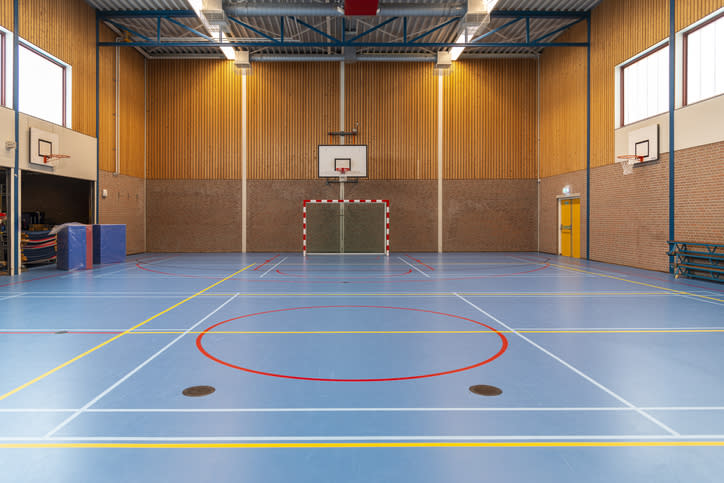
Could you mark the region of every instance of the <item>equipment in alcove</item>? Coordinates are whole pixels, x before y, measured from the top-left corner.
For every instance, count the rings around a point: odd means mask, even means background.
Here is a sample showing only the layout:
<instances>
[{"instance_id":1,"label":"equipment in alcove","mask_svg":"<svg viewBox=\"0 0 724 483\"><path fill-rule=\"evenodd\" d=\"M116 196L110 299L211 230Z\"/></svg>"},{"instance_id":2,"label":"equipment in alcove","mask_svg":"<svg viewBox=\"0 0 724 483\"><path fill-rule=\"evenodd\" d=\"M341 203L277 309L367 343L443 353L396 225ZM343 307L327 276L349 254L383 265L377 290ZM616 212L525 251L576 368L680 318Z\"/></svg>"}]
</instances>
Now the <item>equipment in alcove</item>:
<instances>
[{"instance_id":1,"label":"equipment in alcove","mask_svg":"<svg viewBox=\"0 0 724 483\"><path fill-rule=\"evenodd\" d=\"M49 231L23 231L21 238L22 261L24 265L32 265L50 263L55 263L57 250L57 238L55 234L51 235Z\"/></svg>"}]
</instances>

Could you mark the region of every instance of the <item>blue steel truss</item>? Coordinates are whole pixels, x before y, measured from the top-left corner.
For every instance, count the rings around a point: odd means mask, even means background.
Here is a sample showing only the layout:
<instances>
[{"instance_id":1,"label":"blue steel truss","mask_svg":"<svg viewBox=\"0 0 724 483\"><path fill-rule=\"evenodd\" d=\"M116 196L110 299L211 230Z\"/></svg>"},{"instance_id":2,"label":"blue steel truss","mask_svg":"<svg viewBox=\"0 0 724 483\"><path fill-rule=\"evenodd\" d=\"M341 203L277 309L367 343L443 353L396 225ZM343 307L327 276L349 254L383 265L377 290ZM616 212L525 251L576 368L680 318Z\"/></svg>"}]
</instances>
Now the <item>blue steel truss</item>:
<instances>
[{"instance_id":1,"label":"blue steel truss","mask_svg":"<svg viewBox=\"0 0 724 483\"><path fill-rule=\"evenodd\" d=\"M563 42L545 41L551 37L580 22L589 19L590 12L509 11L496 11L491 13L491 18L511 19L502 25L466 43L425 41L431 34L462 20L460 16L449 17L426 31L409 38L407 29L408 17L391 17L350 38L345 35L345 18L342 17L342 38L335 37L294 16L278 16L279 31L277 35L265 33L244 20L230 16L228 20L259 36L252 39L228 39L212 38L184 24L180 19L197 18L193 10L135 10L131 11L97 11L97 18L125 32L129 38L123 41L98 42L98 46L173 47L277 47L331 47L336 48L355 47L410 48L445 48L449 47L490 48L510 47L515 48L575 47L588 47L588 42ZM286 21L297 23L319 36L319 41L291 41L284 36L284 25ZM500 32L520 22L525 23L525 41L494 42L486 41L492 34ZM364 38L381 27L401 23L402 38L398 41L372 41ZM565 25L531 38L531 23L532 19L562 19L571 21ZM164 38L161 31L163 21L183 28L195 36L187 40ZM140 32L123 24L123 19L156 19L154 32Z\"/></svg>"}]
</instances>

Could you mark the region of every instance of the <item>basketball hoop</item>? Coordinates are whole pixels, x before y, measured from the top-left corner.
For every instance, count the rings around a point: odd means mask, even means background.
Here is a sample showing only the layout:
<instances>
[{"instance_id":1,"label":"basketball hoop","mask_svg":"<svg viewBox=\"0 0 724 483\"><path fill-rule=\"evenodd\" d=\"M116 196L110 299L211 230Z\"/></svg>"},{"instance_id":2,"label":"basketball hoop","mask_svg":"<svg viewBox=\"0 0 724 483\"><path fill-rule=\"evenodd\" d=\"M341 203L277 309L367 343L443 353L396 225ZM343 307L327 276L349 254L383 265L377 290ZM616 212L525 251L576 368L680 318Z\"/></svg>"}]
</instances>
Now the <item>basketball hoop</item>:
<instances>
[{"instance_id":1,"label":"basketball hoop","mask_svg":"<svg viewBox=\"0 0 724 483\"><path fill-rule=\"evenodd\" d=\"M40 155L43 159L44 164L48 164L49 159L50 160L54 160L59 159L70 158L70 156L69 155L59 154L50 154L46 155Z\"/></svg>"},{"instance_id":2,"label":"basketball hoop","mask_svg":"<svg viewBox=\"0 0 724 483\"><path fill-rule=\"evenodd\" d=\"M346 173L351 169L347 167L338 167L334 169L339 173L339 178L341 182L347 181L346 180Z\"/></svg>"},{"instance_id":3,"label":"basketball hoop","mask_svg":"<svg viewBox=\"0 0 724 483\"><path fill-rule=\"evenodd\" d=\"M621 164L623 169L623 174L628 175L633 173L634 164L643 162L644 156L638 155L620 155L616 157L621 160Z\"/></svg>"}]
</instances>

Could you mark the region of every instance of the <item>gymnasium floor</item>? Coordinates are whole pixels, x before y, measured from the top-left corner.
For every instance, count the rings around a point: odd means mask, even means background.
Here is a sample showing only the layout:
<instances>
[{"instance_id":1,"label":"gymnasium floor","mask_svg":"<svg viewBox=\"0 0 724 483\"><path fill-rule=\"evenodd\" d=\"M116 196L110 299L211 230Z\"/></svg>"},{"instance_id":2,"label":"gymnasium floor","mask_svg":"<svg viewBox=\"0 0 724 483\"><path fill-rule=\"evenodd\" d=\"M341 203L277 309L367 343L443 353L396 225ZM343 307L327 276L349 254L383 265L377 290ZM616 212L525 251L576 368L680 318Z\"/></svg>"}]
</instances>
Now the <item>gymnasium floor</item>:
<instances>
[{"instance_id":1,"label":"gymnasium floor","mask_svg":"<svg viewBox=\"0 0 724 483\"><path fill-rule=\"evenodd\" d=\"M257 482L630 482L721 482L724 459L724 285L672 278L666 274L532 253L436 254L394 254L390 256L311 256L272 254L153 254L131 257L123 264L69 273L47 268L0 280L0 480L16 482L240 481ZM183 396L184 388L209 385L216 391L200 398ZM476 395L468 388L487 384L503 391L495 396Z\"/></svg>"}]
</instances>

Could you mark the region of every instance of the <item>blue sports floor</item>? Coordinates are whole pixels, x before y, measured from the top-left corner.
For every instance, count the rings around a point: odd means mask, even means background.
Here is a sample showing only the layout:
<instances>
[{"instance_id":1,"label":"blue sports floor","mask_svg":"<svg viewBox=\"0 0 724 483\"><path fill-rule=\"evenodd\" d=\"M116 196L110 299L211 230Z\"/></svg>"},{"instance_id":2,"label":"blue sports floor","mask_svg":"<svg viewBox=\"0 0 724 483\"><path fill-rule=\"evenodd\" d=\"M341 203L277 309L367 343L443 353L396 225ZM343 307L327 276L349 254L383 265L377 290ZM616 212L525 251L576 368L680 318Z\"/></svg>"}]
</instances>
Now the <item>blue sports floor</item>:
<instances>
[{"instance_id":1,"label":"blue sports floor","mask_svg":"<svg viewBox=\"0 0 724 483\"><path fill-rule=\"evenodd\" d=\"M150 254L128 258L127 263L68 273L49 268L29 271L16 278L0 278L0 481L15 482L537 482L721 482L724 478L724 286L635 269L531 253L438 254L393 254L389 256L311 256L272 254ZM182 390L199 385L213 386L216 392L202 397L186 397ZM478 396L468 388L487 384L503 391L497 396Z\"/></svg>"}]
</instances>

